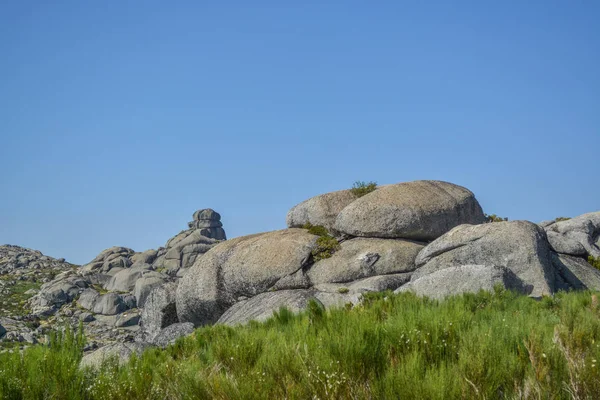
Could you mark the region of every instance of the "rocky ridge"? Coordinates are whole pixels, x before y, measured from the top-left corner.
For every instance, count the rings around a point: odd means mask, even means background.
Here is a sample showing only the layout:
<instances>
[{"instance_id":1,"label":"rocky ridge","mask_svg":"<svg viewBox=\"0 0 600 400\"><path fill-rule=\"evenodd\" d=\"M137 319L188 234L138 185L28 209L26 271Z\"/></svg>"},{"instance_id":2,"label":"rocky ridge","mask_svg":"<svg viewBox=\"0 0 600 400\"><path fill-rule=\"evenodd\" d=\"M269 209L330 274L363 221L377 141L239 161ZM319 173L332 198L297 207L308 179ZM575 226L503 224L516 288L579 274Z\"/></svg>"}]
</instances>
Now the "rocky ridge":
<instances>
[{"instance_id":1,"label":"rocky ridge","mask_svg":"<svg viewBox=\"0 0 600 400\"><path fill-rule=\"evenodd\" d=\"M235 325L268 318L283 305L293 312L302 311L311 300L325 307L356 305L364 292L390 290L437 298L460 293L491 289L498 285L538 298L563 290L590 289L600 290L600 272L586 261L587 256L600 256L600 211L565 220L561 219L537 224L526 221L488 222L473 193L463 187L442 181L415 181L379 187L372 192L359 197L349 190L319 195L294 206L287 215L287 229L250 235L226 241L219 214L211 210L198 210L188 228L169 240L163 248L137 253L121 246L105 250L89 263L75 270L68 270L45 284L31 302L33 316L63 317L72 323L84 321L86 331L100 345L113 343L109 353L129 355L150 345L163 346L190 332L193 327L217 323ZM140 346L126 345L135 340Z\"/></svg>"},{"instance_id":2,"label":"rocky ridge","mask_svg":"<svg viewBox=\"0 0 600 400\"><path fill-rule=\"evenodd\" d=\"M1 340L5 347L22 342L34 343L45 340L46 332L53 327L69 325L75 328L81 323L88 339L88 351L107 344L134 342L135 336L143 336L140 328L144 306L153 289L174 282L190 268L198 257L226 238L219 214L208 208L194 213L192 221L188 223L188 228L167 241L164 247L138 252L128 248L116 246L103 251L86 265L78 266L45 256L40 252L12 246L0 246L0 288L6 287L16 280L20 282L30 277L38 284L26 292L18 288L12 291L20 294L20 303L13 306L20 312L16 316L4 311L1 314L0 325L3 332Z\"/></svg>"}]
</instances>

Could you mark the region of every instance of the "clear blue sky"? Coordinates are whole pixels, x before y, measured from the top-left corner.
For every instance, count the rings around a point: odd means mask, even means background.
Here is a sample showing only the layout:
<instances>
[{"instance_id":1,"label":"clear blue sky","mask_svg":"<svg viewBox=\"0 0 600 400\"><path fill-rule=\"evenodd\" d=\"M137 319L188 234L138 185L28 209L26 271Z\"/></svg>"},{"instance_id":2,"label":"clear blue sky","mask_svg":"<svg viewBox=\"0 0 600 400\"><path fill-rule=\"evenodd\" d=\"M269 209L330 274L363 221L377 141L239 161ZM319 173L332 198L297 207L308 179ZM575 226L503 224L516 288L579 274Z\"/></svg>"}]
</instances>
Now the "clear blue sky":
<instances>
[{"instance_id":1,"label":"clear blue sky","mask_svg":"<svg viewBox=\"0 0 600 400\"><path fill-rule=\"evenodd\" d=\"M440 179L466 186L476 194L485 211L516 219L542 220L600 210L600 1L298 1L176 2L154 1L1 1L0 5L0 242L25 246L78 263L85 263L106 247L121 245L140 251L157 247L184 228L196 209L210 207L220 212L229 237L283 228L288 208L318 193L347 188L356 180L390 183L420 179Z\"/></svg>"}]
</instances>

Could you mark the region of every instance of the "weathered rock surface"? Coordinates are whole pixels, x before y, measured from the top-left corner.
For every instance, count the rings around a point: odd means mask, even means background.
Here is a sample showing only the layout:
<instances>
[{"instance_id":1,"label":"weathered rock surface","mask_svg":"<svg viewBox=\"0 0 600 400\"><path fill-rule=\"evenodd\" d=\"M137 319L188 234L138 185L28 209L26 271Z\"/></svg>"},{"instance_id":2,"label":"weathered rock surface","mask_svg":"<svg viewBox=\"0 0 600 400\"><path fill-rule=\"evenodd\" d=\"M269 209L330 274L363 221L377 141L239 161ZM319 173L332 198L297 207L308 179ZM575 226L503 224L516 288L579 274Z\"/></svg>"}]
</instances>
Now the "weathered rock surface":
<instances>
[{"instance_id":1,"label":"weathered rock surface","mask_svg":"<svg viewBox=\"0 0 600 400\"><path fill-rule=\"evenodd\" d=\"M443 269L468 265L478 265L504 267L511 271L522 281L524 286L531 286L530 295L536 297L553 293L554 287L554 273L549 246L544 230L537 225L526 221L511 221L490 223L479 225L463 225L455 228L431 243L422 250L417 257L416 264L418 268L413 274L411 282L427 275Z\"/></svg>"},{"instance_id":2,"label":"weathered rock surface","mask_svg":"<svg viewBox=\"0 0 600 400\"><path fill-rule=\"evenodd\" d=\"M419 296L425 296L436 299L441 299L448 296L464 293L475 293L481 290L492 291L496 285L500 285L505 288L519 291L525 294L531 294L532 286L524 286L522 282L512 271L505 267L485 265L460 265L437 270L429 274L420 277L396 290L396 293L409 291L413 292Z\"/></svg>"},{"instance_id":3,"label":"weathered rock surface","mask_svg":"<svg viewBox=\"0 0 600 400\"><path fill-rule=\"evenodd\" d=\"M129 308L125 301L123 296L119 294L115 293L108 293L98 297L95 302L93 310L94 313L105 315L115 315L125 311Z\"/></svg>"},{"instance_id":4,"label":"weathered rock surface","mask_svg":"<svg viewBox=\"0 0 600 400\"><path fill-rule=\"evenodd\" d=\"M150 272L151 265L146 264L138 264L138 266L134 266L130 268L124 269L115 274L108 282L104 287L107 291L127 292L131 291L135 288L136 283L146 272Z\"/></svg>"},{"instance_id":5,"label":"weathered rock surface","mask_svg":"<svg viewBox=\"0 0 600 400\"><path fill-rule=\"evenodd\" d=\"M217 323L231 325L245 324L252 320L263 321L273 316L273 312L277 311L283 306L293 313L297 313L305 309L311 299L320 303L315 297L313 290L281 290L283 291L268 292L260 294L250 299L239 302L227 310L219 319Z\"/></svg>"},{"instance_id":6,"label":"weathered rock surface","mask_svg":"<svg viewBox=\"0 0 600 400\"><path fill-rule=\"evenodd\" d=\"M115 268L127 268L132 265L131 257L135 253L132 249L116 246L104 250L89 263L83 266L80 271L83 274L88 274L96 272L101 272L106 273Z\"/></svg>"},{"instance_id":7,"label":"weathered rock surface","mask_svg":"<svg viewBox=\"0 0 600 400\"><path fill-rule=\"evenodd\" d=\"M21 270L20 276L31 276L35 275L36 278L46 278L48 274L55 274L72 269L77 266L69 263L62 259L57 259L44 255L39 251L13 245L2 245L0 248L0 275L6 275L15 273Z\"/></svg>"},{"instance_id":8,"label":"weathered rock surface","mask_svg":"<svg viewBox=\"0 0 600 400\"><path fill-rule=\"evenodd\" d=\"M225 232L222 228L221 217L219 213L211 209L197 210L193 215L193 221L188 223L189 228L198 230L201 235L218 240L226 240L226 236Z\"/></svg>"},{"instance_id":9,"label":"weathered rock surface","mask_svg":"<svg viewBox=\"0 0 600 400\"><path fill-rule=\"evenodd\" d=\"M176 297L177 283L171 282L155 288L151 291L146 301L143 309L141 318L142 322L143 338L145 341L152 342L156 336L163 329L175 323L179 322L177 315L176 302Z\"/></svg>"},{"instance_id":10,"label":"weathered rock surface","mask_svg":"<svg viewBox=\"0 0 600 400\"><path fill-rule=\"evenodd\" d=\"M412 271L416 268L415 261L418 254L423 248L423 244L413 242L405 240L366 238L355 238L341 243L341 249L335 252L332 257L320 260L311 267L307 274L312 284L349 282L376 275L385 275Z\"/></svg>"},{"instance_id":11,"label":"weathered rock surface","mask_svg":"<svg viewBox=\"0 0 600 400\"><path fill-rule=\"evenodd\" d=\"M77 304L81 307L87 310L93 310L100 295L97 291L91 288L88 288L83 291L77 300Z\"/></svg>"},{"instance_id":12,"label":"weathered rock surface","mask_svg":"<svg viewBox=\"0 0 600 400\"><path fill-rule=\"evenodd\" d=\"M378 292L388 290L394 290L410 281L412 273L397 273L399 274L394 274L374 276L346 283L330 283L316 284L313 288L320 292L339 293L345 293L353 294L369 292Z\"/></svg>"},{"instance_id":13,"label":"weathered rock surface","mask_svg":"<svg viewBox=\"0 0 600 400\"><path fill-rule=\"evenodd\" d=\"M552 247L557 252L577 256L581 256L590 255L594 257L600 257L600 249L599 245L600 239L600 211L581 215L570 219L549 224L545 228L548 233L548 238Z\"/></svg>"},{"instance_id":14,"label":"weathered rock surface","mask_svg":"<svg viewBox=\"0 0 600 400\"><path fill-rule=\"evenodd\" d=\"M574 289L579 290L600 290L600 270L593 267L587 262L584 259L567 255L552 253L552 262L557 274L557 285L556 289L570 290Z\"/></svg>"},{"instance_id":15,"label":"weathered rock surface","mask_svg":"<svg viewBox=\"0 0 600 400\"><path fill-rule=\"evenodd\" d=\"M339 307L358 304L365 292L389 290L408 291L435 298L492 288L498 285L537 297L561 290L600 289L600 273L584 260L589 255L600 257L600 212L585 214L567 221L559 219L538 225L523 221L486 223L480 206L472 193L463 187L440 181L416 181L381 187L358 199L349 190L329 193L311 198L292 208L287 217L289 229L246 236L226 241L220 215L210 208L196 211L187 229L169 239L164 247L140 252L124 247L113 247L103 251L89 263L80 268L45 256L38 252L13 246L0 246L0 339L34 343L46 333L39 321L61 321L76 326L82 321L88 341L87 350L104 346L85 361L93 365L111 354L123 360L142 349L128 342L135 340L164 346L193 331L193 327L217 322L232 325L267 319L282 307L298 313L314 300L323 307ZM32 313L22 318L4 318L5 296L24 279L37 279L38 274L43 277L33 289L26 288ZM325 226L341 245L327 258L322 258L321 240L300 227L307 223ZM129 343L122 346L105 347L113 342Z\"/></svg>"},{"instance_id":16,"label":"weathered rock surface","mask_svg":"<svg viewBox=\"0 0 600 400\"><path fill-rule=\"evenodd\" d=\"M251 297L266 291L283 277L294 273L310 262L311 252L316 246L317 236L309 234L306 230L293 228L260 234L246 236L226 241L216 246L203 256L187 273L181 280L177 292L177 313L181 322L192 322L196 326L216 322L221 315L241 297Z\"/></svg>"},{"instance_id":17,"label":"weathered rock surface","mask_svg":"<svg viewBox=\"0 0 600 400\"><path fill-rule=\"evenodd\" d=\"M226 234L222 227L221 217L218 213L211 209L203 209L195 212L193 216L193 221L188 223L189 229L181 232L172 238L166 243L165 247L158 250L157 256L152 265L154 269L163 270L167 271L170 275L183 275L194 263L197 259L221 241L226 240Z\"/></svg>"},{"instance_id":18,"label":"weathered rock surface","mask_svg":"<svg viewBox=\"0 0 600 400\"><path fill-rule=\"evenodd\" d=\"M176 342L176 340L182 337L192 334L194 331L194 325L191 323L176 323L167 327L160 331L152 341L152 344L161 347L165 347Z\"/></svg>"},{"instance_id":19,"label":"weathered rock surface","mask_svg":"<svg viewBox=\"0 0 600 400\"><path fill-rule=\"evenodd\" d=\"M96 369L101 367L104 362L109 362L114 361L121 365L125 365L134 354L138 356L142 354L145 349L149 347L147 344L137 343L122 343L112 344L101 348L83 357L80 363L80 368L85 368Z\"/></svg>"},{"instance_id":20,"label":"weathered rock surface","mask_svg":"<svg viewBox=\"0 0 600 400\"><path fill-rule=\"evenodd\" d=\"M388 238L400 238L424 241L434 240L456 226L463 224L479 224L485 221L483 212L473 193L463 187L442 181L416 181L384 186L356 200L343 209L338 216L335 225L335 230L354 236Z\"/></svg>"},{"instance_id":21,"label":"weathered rock surface","mask_svg":"<svg viewBox=\"0 0 600 400\"><path fill-rule=\"evenodd\" d=\"M151 272L144 275L137 280L134 287L134 293L137 303L137 307L143 308L147 298L153 289L164 284L169 279L161 273Z\"/></svg>"},{"instance_id":22,"label":"weathered rock surface","mask_svg":"<svg viewBox=\"0 0 600 400\"><path fill-rule=\"evenodd\" d=\"M136 253L131 256L131 260L134 266L137 264L152 264L156 258L158 251L153 249L152 249L142 252Z\"/></svg>"},{"instance_id":23,"label":"weathered rock surface","mask_svg":"<svg viewBox=\"0 0 600 400\"><path fill-rule=\"evenodd\" d=\"M332 232L337 218L339 214L344 208L358 198L349 190L344 190L324 194L313 197L295 206L288 212L286 220L288 228L300 228L308 223L323 226Z\"/></svg>"},{"instance_id":24,"label":"weathered rock surface","mask_svg":"<svg viewBox=\"0 0 600 400\"><path fill-rule=\"evenodd\" d=\"M70 302L86 288L88 287L88 282L83 278L69 271L67 275L59 275L56 279L41 286L39 293L32 298L31 302L33 309L39 308L43 309L49 307L56 308Z\"/></svg>"}]
</instances>

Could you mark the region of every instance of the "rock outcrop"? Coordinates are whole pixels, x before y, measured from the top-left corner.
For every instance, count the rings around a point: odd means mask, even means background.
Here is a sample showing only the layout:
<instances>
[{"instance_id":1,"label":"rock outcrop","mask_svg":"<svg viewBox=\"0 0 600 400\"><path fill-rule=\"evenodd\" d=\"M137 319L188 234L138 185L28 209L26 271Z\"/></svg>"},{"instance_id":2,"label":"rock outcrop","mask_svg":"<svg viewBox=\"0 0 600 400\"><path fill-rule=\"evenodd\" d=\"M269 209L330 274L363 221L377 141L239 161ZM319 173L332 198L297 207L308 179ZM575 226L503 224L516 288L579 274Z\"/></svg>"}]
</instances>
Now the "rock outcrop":
<instances>
[{"instance_id":1,"label":"rock outcrop","mask_svg":"<svg viewBox=\"0 0 600 400\"><path fill-rule=\"evenodd\" d=\"M126 364L133 355L139 356L149 346L141 343L117 343L115 344L107 345L83 357L80 363L80 368L87 369L99 369L104 363L111 362L115 362L121 365Z\"/></svg>"},{"instance_id":2,"label":"rock outcrop","mask_svg":"<svg viewBox=\"0 0 600 400\"><path fill-rule=\"evenodd\" d=\"M176 342L179 338L190 335L194 332L195 328L192 323L176 323L170 325L162 330L155 336L151 342L154 346L165 347Z\"/></svg>"},{"instance_id":3,"label":"rock outcrop","mask_svg":"<svg viewBox=\"0 0 600 400\"><path fill-rule=\"evenodd\" d=\"M530 288L527 294L537 297L550 294L554 291L554 273L550 256L550 250L544 230L537 225L526 221L514 221L510 222L498 222L479 225L462 225L453 229L428 245L419 254L415 262L418 268L412 276L411 282L442 269L467 265L475 265L491 267L504 267L509 270L522 281L523 285Z\"/></svg>"},{"instance_id":4,"label":"rock outcrop","mask_svg":"<svg viewBox=\"0 0 600 400\"><path fill-rule=\"evenodd\" d=\"M377 275L384 275L411 272L416 268L415 263L416 256L423 247L423 244L401 239L355 238L341 243L341 248L332 257L321 260L316 263L306 272L311 284L350 282Z\"/></svg>"},{"instance_id":5,"label":"rock outcrop","mask_svg":"<svg viewBox=\"0 0 600 400\"><path fill-rule=\"evenodd\" d=\"M411 292L437 299L462 293L494 289L497 285L535 297L550 295L560 290L600 289L600 272L586 261L587 256L600 257L600 212L536 224L526 221L487 222L480 206L472 192L463 187L441 181L416 181L379 187L359 198L350 189L324 194L309 199L293 207L287 215L287 229L245 236L227 240L218 213L210 209L197 210L187 228L169 240L163 248L140 252L124 247L111 247L80 268L16 247L0 247L0 274L15 274L15 280L0 279L0 293L36 271L52 271L30 294L31 319L35 324L41 317L71 323L74 327L82 321L90 342L88 350L111 343L86 358L82 365L96 365L112 355L122 360L150 345L165 346L192 332L194 327L217 323L234 325L266 320L283 307L294 313L304 310L313 300L318 307L337 307L358 305L366 292L380 291ZM43 328L27 328L32 322L0 318L0 338L32 343L45 332Z\"/></svg>"},{"instance_id":6,"label":"rock outcrop","mask_svg":"<svg viewBox=\"0 0 600 400\"><path fill-rule=\"evenodd\" d=\"M356 200L358 197L349 190L340 191L328 193L316 196L305 201L295 206L288 212L286 220L288 228L301 228L307 224L322 226L331 231L334 230L335 223L338 216L342 210Z\"/></svg>"},{"instance_id":7,"label":"rock outcrop","mask_svg":"<svg viewBox=\"0 0 600 400\"><path fill-rule=\"evenodd\" d=\"M11 274L22 280L29 276L35 277L36 282L43 278L38 289L31 290L31 298L27 301L31 312L27 317L37 324L40 319L47 319L50 324L56 321L68 322L75 327L82 321L91 348L98 345L129 341L149 336L140 326L149 327L153 337L164 328L177 322L174 296L177 279L202 255L225 238L220 215L211 209L203 209L195 212L189 228L170 239L165 247L138 252L126 247L116 246L104 250L89 263L80 267L47 257L38 252L14 246L0 246L0 273ZM169 304L169 298L150 301L148 311L144 308L153 290L171 286L172 299ZM16 340L28 332L19 325L19 330L7 336ZM0 291L10 286L0 279ZM42 330L31 333L42 338ZM140 321L144 315L148 320L145 324ZM160 301L168 303L160 307Z\"/></svg>"},{"instance_id":8,"label":"rock outcrop","mask_svg":"<svg viewBox=\"0 0 600 400\"><path fill-rule=\"evenodd\" d=\"M317 237L302 229L293 228L289 229L241 237L223 242L204 255L181 280L177 292L177 310L180 322L191 322L198 326L216 322L221 315L237 301L259 294L268 290L282 278L292 275L310 263L312 251L316 248Z\"/></svg>"},{"instance_id":9,"label":"rock outcrop","mask_svg":"<svg viewBox=\"0 0 600 400\"><path fill-rule=\"evenodd\" d=\"M525 294L530 294L531 287L522 285L524 283L508 268L499 266L481 265L460 265L437 270L429 274L424 275L399 288L394 292L398 293L410 291L415 293L420 296L425 296L436 299L441 299L448 296L464 293L475 293L481 290L492 291L497 284L504 288L518 291Z\"/></svg>"},{"instance_id":10,"label":"rock outcrop","mask_svg":"<svg viewBox=\"0 0 600 400\"><path fill-rule=\"evenodd\" d=\"M281 291L262 293L250 299L239 302L227 310L220 318L217 323L232 325L245 324L252 320L263 321L273 316L273 313L278 311L283 307L294 313L304 310L308 305L309 301L312 300L323 306L315 296L315 291L311 290L281 290Z\"/></svg>"},{"instance_id":11,"label":"rock outcrop","mask_svg":"<svg viewBox=\"0 0 600 400\"><path fill-rule=\"evenodd\" d=\"M591 212L574 218L546 224L545 228L548 235L549 242L554 250L559 253L575 256L587 256L600 257L600 212Z\"/></svg>"},{"instance_id":12,"label":"rock outcrop","mask_svg":"<svg viewBox=\"0 0 600 400\"><path fill-rule=\"evenodd\" d=\"M387 238L398 238L428 241L435 239L456 226L463 224L480 224L486 220L480 206L472 192L463 187L446 182L436 181L415 181L382 187L352 202L339 213L335 225L336 230L352 236Z\"/></svg>"},{"instance_id":13,"label":"rock outcrop","mask_svg":"<svg viewBox=\"0 0 600 400\"><path fill-rule=\"evenodd\" d=\"M180 321L177 316L176 303L176 295L177 283L171 282L160 286L152 290L145 303L142 313L142 335L140 339L148 342L152 342L156 336L165 328Z\"/></svg>"}]
</instances>

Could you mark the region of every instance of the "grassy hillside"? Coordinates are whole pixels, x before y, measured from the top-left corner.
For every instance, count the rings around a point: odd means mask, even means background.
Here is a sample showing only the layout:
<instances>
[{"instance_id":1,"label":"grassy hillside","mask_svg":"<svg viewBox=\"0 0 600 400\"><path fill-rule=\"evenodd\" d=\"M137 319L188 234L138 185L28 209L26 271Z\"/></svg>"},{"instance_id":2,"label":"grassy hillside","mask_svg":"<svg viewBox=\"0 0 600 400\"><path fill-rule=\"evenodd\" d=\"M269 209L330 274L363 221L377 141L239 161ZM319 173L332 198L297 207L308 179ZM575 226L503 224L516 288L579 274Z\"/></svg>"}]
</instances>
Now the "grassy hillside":
<instances>
[{"instance_id":1,"label":"grassy hillside","mask_svg":"<svg viewBox=\"0 0 600 400\"><path fill-rule=\"evenodd\" d=\"M108 363L100 372L80 371L78 365L83 337L69 333L54 339L52 346L27 348L22 357L17 353L0 355L0 397L11 399L51 398L56 399L176 399L199 398L242 399L417 398L421 399L492 398L594 398L600 391L600 305L596 294L588 292L564 293L538 301L508 291L459 296L440 302L417 298L410 294L370 296L362 307L325 311L314 304L307 312L295 317L283 309L266 323L234 328L219 326L203 328L165 350L152 349L122 368Z\"/></svg>"}]
</instances>

